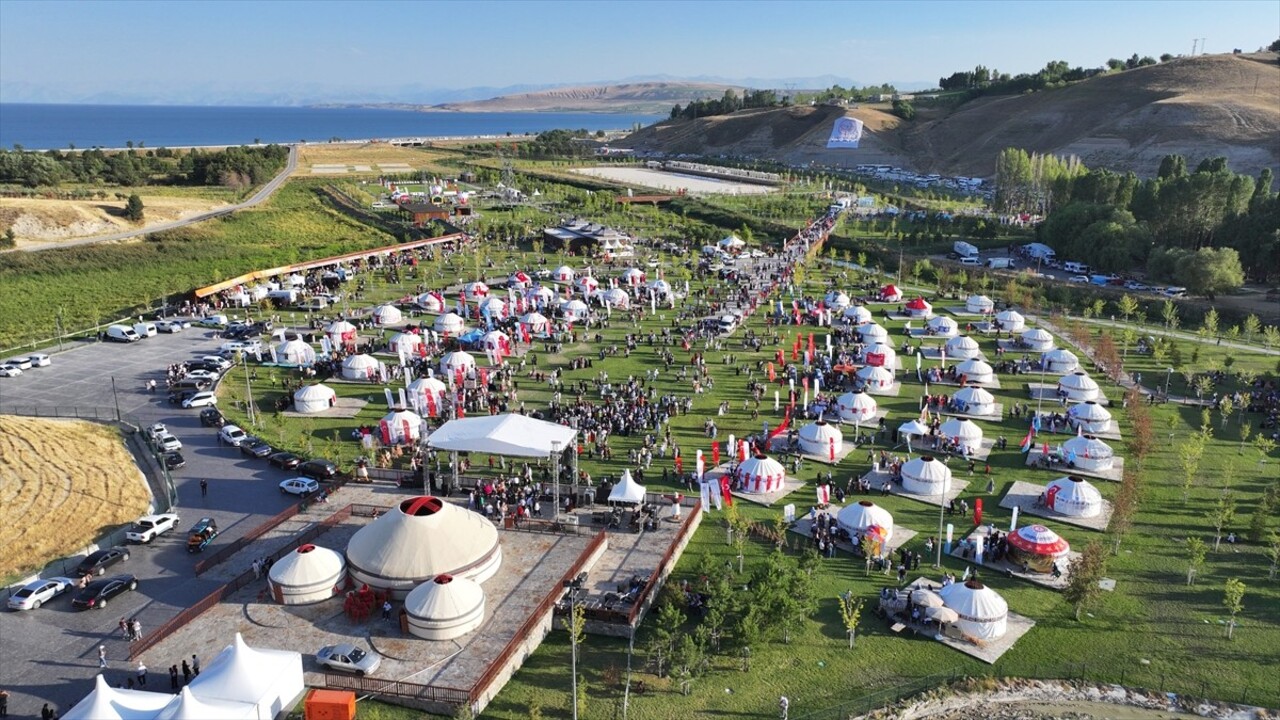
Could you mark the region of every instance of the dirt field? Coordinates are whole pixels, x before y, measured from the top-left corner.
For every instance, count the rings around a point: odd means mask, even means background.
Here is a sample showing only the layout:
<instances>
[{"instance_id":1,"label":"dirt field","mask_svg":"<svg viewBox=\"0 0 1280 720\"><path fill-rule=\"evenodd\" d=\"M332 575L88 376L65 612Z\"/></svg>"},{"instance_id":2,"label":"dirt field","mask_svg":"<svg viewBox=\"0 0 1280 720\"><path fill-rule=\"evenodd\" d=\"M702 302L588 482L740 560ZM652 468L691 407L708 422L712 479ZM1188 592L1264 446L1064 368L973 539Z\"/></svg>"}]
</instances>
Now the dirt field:
<instances>
[{"instance_id":1,"label":"dirt field","mask_svg":"<svg viewBox=\"0 0 1280 720\"><path fill-rule=\"evenodd\" d=\"M730 194L734 195L761 194L773 192L774 188L769 186L736 182L705 177L640 168L626 167L592 167L575 169L573 172L644 188L652 188L668 191L686 190L691 195L716 194Z\"/></svg>"},{"instance_id":2,"label":"dirt field","mask_svg":"<svg viewBox=\"0 0 1280 720\"><path fill-rule=\"evenodd\" d=\"M125 202L114 200L69 200L0 198L0 234L13 227L19 248L25 243L44 243L114 233L138 227L124 217ZM182 197L141 195L144 207L144 223L142 227L180 219L228 204L217 200Z\"/></svg>"},{"instance_id":3,"label":"dirt field","mask_svg":"<svg viewBox=\"0 0 1280 720\"><path fill-rule=\"evenodd\" d=\"M298 175L305 176L315 174L331 175L356 174L400 173L429 168L440 156L428 149L394 146L383 143L325 143L299 146Z\"/></svg>"},{"instance_id":4,"label":"dirt field","mask_svg":"<svg viewBox=\"0 0 1280 720\"><path fill-rule=\"evenodd\" d=\"M143 477L115 430L97 423L0 416L0 549L0 578L45 565L48 561L74 551L93 541L103 529L133 520L145 512L151 500Z\"/></svg>"}]
</instances>

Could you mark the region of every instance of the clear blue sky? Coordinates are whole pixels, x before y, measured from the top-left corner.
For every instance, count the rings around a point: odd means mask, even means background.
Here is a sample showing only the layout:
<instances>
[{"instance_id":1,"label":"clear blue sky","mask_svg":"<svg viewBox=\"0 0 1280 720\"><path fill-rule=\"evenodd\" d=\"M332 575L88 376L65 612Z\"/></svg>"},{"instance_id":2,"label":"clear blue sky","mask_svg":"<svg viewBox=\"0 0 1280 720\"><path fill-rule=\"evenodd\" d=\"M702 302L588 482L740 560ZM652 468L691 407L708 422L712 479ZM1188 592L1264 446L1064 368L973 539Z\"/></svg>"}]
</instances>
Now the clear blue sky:
<instances>
[{"instance_id":1,"label":"clear blue sky","mask_svg":"<svg viewBox=\"0 0 1280 720\"><path fill-rule=\"evenodd\" d=\"M0 101L74 101L115 96L192 102L276 96L276 100L423 92L427 89L591 82L656 75L775 79L832 75L862 82L936 83L939 76L980 64L1012 73L1034 71L1053 58L1092 68L1112 57L1191 53L1193 38L1205 38L1208 52L1253 51L1280 36L1280 1L1140 2L585 2L39 2L0 0Z\"/></svg>"}]
</instances>

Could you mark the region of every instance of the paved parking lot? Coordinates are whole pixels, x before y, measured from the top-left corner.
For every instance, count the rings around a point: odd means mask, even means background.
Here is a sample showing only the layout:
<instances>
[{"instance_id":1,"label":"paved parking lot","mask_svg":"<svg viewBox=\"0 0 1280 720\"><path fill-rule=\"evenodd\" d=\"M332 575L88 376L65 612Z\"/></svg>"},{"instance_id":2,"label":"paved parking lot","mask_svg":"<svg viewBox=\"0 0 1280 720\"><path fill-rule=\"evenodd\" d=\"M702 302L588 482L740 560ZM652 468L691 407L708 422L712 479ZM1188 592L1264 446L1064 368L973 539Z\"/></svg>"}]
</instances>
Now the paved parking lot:
<instances>
[{"instance_id":1,"label":"paved parking lot","mask_svg":"<svg viewBox=\"0 0 1280 720\"><path fill-rule=\"evenodd\" d=\"M113 416L117 405L122 416L143 426L162 421L182 442L186 466L174 473L181 525L151 546L134 547L129 560L108 570L108 574L131 573L140 577L139 591L112 599L109 609L72 613L66 594L37 611L0 613L0 687L11 691L10 710L14 716L35 716L45 701L65 711L91 689L92 677L98 673L97 645L107 645L108 679L114 684L125 679L127 648L116 629L120 616L139 617L144 633L164 623L177 612L215 589L217 582L195 578L193 568L196 558L185 551L185 532L201 515L215 517L222 532L210 549L232 541L283 509L290 502L278 492L277 482L289 476L260 460L245 458L236 449L219 446L213 429L200 426L197 410L186 410L168 404L166 392L147 393L144 383L153 378L163 387L167 365L213 353L223 341L214 338L212 331L194 328L172 335L158 335L132 344L78 343L52 355L52 365L25 371L21 377L0 378L0 413ZM221 647L190 649L211 658ZM209 496L201 497L199 479L209 479Z\"/></svg>"}]
</instances>

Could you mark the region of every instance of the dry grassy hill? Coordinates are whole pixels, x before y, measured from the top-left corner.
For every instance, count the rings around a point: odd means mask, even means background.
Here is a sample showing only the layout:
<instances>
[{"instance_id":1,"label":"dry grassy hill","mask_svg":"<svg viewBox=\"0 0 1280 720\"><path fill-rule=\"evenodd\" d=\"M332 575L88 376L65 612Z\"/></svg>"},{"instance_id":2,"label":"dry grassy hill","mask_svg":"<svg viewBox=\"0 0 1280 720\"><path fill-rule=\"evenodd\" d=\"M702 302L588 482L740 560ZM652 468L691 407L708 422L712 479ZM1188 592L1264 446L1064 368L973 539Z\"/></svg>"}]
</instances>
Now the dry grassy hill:
<instances>
[{"instance_id":1,"label":"dry grassy hill","mask_svg":"<svg viewBox=\"0 0 1280 720\"><path fill-rule=\"evenodd\" d=\"M720 98L731 86L707 83L679 82L650 82L561 88L499 97L479 101L442 104L435 109L470 112L620 112L668 114L674 104L684 105L693 100ZM735 92L742 94L742 88L735 88Z\"/></svg>"}]
</instances>

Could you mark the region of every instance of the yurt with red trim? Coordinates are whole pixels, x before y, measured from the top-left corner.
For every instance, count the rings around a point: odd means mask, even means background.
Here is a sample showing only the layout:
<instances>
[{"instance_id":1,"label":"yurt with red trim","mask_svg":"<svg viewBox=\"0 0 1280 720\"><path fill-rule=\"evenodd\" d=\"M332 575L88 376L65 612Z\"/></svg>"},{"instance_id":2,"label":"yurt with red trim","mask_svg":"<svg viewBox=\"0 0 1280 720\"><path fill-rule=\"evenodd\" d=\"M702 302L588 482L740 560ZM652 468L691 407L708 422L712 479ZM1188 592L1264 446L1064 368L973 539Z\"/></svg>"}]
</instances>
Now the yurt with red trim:
<instances>
[{"instance_id":1,"label":"yurt with red trim","mask_svg":"<svg viewBox=\"0 0 1280 720\"><path fill-rule=\"evenodd\" d=\"M901 468L901 474L903 490L908 493L925 496L942 496L951 489L952 479L952 473L948 466L941 461L931 456L920 456L907 461Z\"/></svg>"},{"instance_id":2,"label":"yurt with red trim","mask_svg":"<svg viewBox=\"0 0 1280 720\"><path fill-rule=\"evenodd\" d=\"M341 375L343 379L365 381L372 381L378 379L381 363L371 356L364 354L358 354L345 357L341 365Z\"/></svg>"},{"instance_id":3,"label":"yurt with red trim","mask_svg":"<svg viewBox=\"0 0 1280 720\"><path fill-rule=\"evenodd\" d=\"M434 331L447 337L455 337L466 332L465 320L454 312L448 312L438 316L433 323L433 327Z\"/></svg>"},{"instance_id":4,"label":"yurt with red trim","mask_svg":"<svg viewBox=\"0 0 1280 720\"><path fill-rule=\"evenodd\" d=\"M435 292L429 292L420 294L416 297L414 303L428 313L439 313L443 311L445 307L445 302L443 296Z\"/></svg>"},{"instance_id":5,"label":"yurt with red trim","mask_svg":"<svg viewBox=\"0 0 1280 720\"><path fill-rule=\"evenodd\" d=\"M630 296L623 290L619 288L611 288L601 293L601 302L606 305L613 308L625 310L630 307Z\"/></svg>"},{"instance_id":6,"label":"yurt with red trim","mask_svg":"<svg viewBox=\"0 0 1280 720\"><path fill-rule=\"evenodd\" d=\"M892 536L895 521L889 511L869 500L863 500L848 505L840 510L837 514L837 525L849 532L851 536L860 535L871 527L880 527L883 531L883 541L887 542Z\"/></svg>"},{"instance_id":7,"label":"yurt with red trim","mask_svg":"<svg viewBox=\"0 0 1280 720\"><path fill-rule=\"evenodd\" d=\"M399 355L414 356L420 354L423 343L422 337L418 333L404 332L397 332L390 337L388 341L388 349L391 354Z\"/></svg>"},{"instance_id":8,"label":"yurt with red trim","mask_svg":"<svg viewBox=\"0 0 1280 720\"><path fill-rule=\"evenodd\" d=\"M999 594L976 579L972 579L962 583L952 583L941 588L937 593L943 598L944 606L954 611L959 618L953 624L964 636L983 641L991 641L1003 637L1007 632L1008 604Z\"/></svg>"},{"instance_id":9,"label":"yurt with red trim","mask_svg":"<svg viewBox=\"0 0 1280 720\"><path fill-rule=\"evenodd\" d=\"M883 302L898 302L902 300L903 295L900 289L895 284L887 284L879 289L878 296L879 300Z\"/></svg>"},{"instance_id":10,"label":"yurt with red trim","mask_svg":"<svg viewBox=\"0 0 1280 720\"><path fill-rule=\"evenodd\" d=\"M866 365L871 365L885 368L891 372L896 372L898 365L897 354L895 349L890 345L884 342L878 342L867 347L864 352L863 356L863 360Z\"/></svg>"},{"instance_id":11,"label":"yurt with red trim","mask_svg":"<svg viewBox=\"0 0 1280 720\"><path fill-rule=\"evenodd\" d=\"M403 313L396 306L389 304L384 304L374 308L371 316L374 323L381 326L385 326L400 323L403 319Z\"/></svg>"},{"instance_id":12,"label":"yurt with red trim","mask_svg":"<svg viewBox=\"0 0 1280 720\"><path fill-rule=\"evenodd\" d=\"M357 327L351 323L344 320L338 320L329 324L324 331L332 344L341 347L348 343L354 342L357 338Z\"/></svg>"},{"instance_id":13,"label":"yurt with red trim","mask_svg":"<svg viewBox=\"0 0 1280 720\"><path fill-rule=\"evenodd\" d=\"M414 636L429 640L449 640L460 637L478 628L484 621L486 605L485 593L478 583L468 578L442 574L417 586L406 596L404 605L406 612L409 631Z\"/></svg>"},{"instance_id":14,"label":"yurt with red trim","mask_svg":"<svg viewBox=\"0 0 1280 720\"><path fill-rule=\"evenodd\" d=\"M380 439L383 445L402 445L415 443L421 438L423 421L418 414L406 409L396 408L381 418L379 422Z\"/></svg>"},{"instance_id":15,"label":"yurt with red trim","mask_svg":"<svg viewBox=\"0 0 1280 720\"><path fill-rule=\"evenodd\" d=\"M841 430L835 425L821 418L815 422L800 428L797 434L799 447L802 453L829 459L834 455L839 455L843 448L843 435Z\"/></svg>"},{"instance_id":16,"label":"yurt with red trim","mask_svg":"<svg viewBox=\"0 0 1280 720\"><path fill-rule=\"evenodd\" d=\"M439 362L438 369L441 374L451 378L456 377L460 372L464 375L475 370L476 364L474 357L465 351L454 351L443 354Z\"/></svg>"},{"instance_id":17,"label":"yurt with red trim","mask_svg":"<svg viewBox=\"0 0 1280 720\"><path fill-rule=\"evenodd\" d=\"M966 335L960 335L947 341L944 348L947 358L958 360L965 360L979 357L981 353L980 347L977 341Z\"/></svg>"},{"instance_id":18,"label":"yurt with red trim","mask_svg":"<svg viewBox=\"0 0 1280 720\"><path fill-rule=\"evenodd\" d=\"M320 602L331 598L340 591L345 577L346 563L342 554L330 549L312 544L305 544L271 564L268 574L269 585L274 600L285 605L296 605Z\"/></svg>"},{"instance_id":19,"label":"yurt with red trim","mask_svg":"<svg viewBox=\"0 0 1280 720\"><path fill-rule=\"evenodd\" d=\"M467 302L476 302L482 300L490 295L490 289L484 282L478 281L474 281L465 284L462 289L461 295Z\"/></svg>"},{"instance_id":20,"label":"yurt with red trim","mask_svg":"<svg viewBox=\"0 0 1280 720\"><path fill-rule=\"evenodd\" d=\"M741 484L742 492L749 493L770 493L784 488L786 474L784 466L780 462L762 454L757 454L739 464L735 472L735 477Z\"/></svg>"},{"instance_id":21,"label":"yurt with red trim","mask_svg":"<svg viewBox=\"0 0 1280 720\"><path fill-rule=\"evenodd\" d=\"M864 383L864 387L868 392L885 391L890 390L894 383L894 373L883 367L867 365L857 370L855 376Z\"/></svg>"},{"instance_id":22,"label":"yurt with red trim","mask_svg":"<svg viewBox=\"0 0 1280 720\"><path fill-rule=\"evenodd\" d=\"M622 283L631 287L639 287L644 285L647 281L647 276L645 272L637 268L629 268L622 273L621 278Z\"/></svg>"},{"instance_id":23,"label":"yurt with red trim","mask_svg":"<svg viewBox=\"0 0 1280 720\"><path fill-rule=\"evenodd\" d=\"M1057 479L1049 483L1044 494L1044 504L1051 510L1071 517L1092 518L1101 514L1103 509L1103 499L1099 490L1085 479L1077 476L1066 476Z\"/></svg>"},{"instance_id":24,"label":"yurt with red trim","mask_svg":"<svg viewBox=\"0 0 1280 720\"><path fill-rule=\"evenodd\" d=\"M846 422L867 425L874 423L876 414L878 410L878 402L865 391L853 391L841 395L836 401L836 413L841 421Z\"/></svg>"},{"instance_id":25,"label":"yurt with red trim","mask_svg":"<svg viewBox=\"0 0 1280 720\"><path fill-rule=\"evenodd\" d=\"M574 299L563 303L560 307L561 312L566 321L573 322L579 322L584 320L588 317L589 309L585 303L578 299Z\"/></svg>"},{"instance_id":26,"label":"yurt with red trim","mask_svg":"<svg viewBox=\"0 0 1280 720\"><path fill-rule=\"evenodd\" d=\"M1009 563L1040 573L1050 573L1056 560L1066 557L1070 551L1069 543L1055 532L1043 525L1034 524L1024 526L1006 536L1009 549L1008 553Z\"/></svg>"},{"instance_id":27,"label":"yurt with red trim","mask_svg":"<svg viewBox=\"0 0 1280 720\"><path fill-rule=\"evenodd\" d=\"M548 318L537 312L531 312L526 314L519 319L523 330L527 331L532 336L544 336L548 334L550 327Z\"/></svg>"},{"instance_id":28,"label":"yurt with red trim","mask_svg":"<svg viewBox=\"0 0 1280 720\"><path fill-rule=\"evenodd\" d=\"M483 335L481 339L481 346L487 355L494 356L506 356L511 354L512 346L509 336L505 332L498 330L493 330Z\"/></svg>"},{"instance_id":29,"label":"yurt with red trim","mask_svg":"<svg viewBox=\"0 0 1280 720\"><path fill-rule=\"evenodd\" d=\"M926 319L932 317L933 314L932 305L923 298L919 296L905 303L905 309L908 316L914 319Z\"/></svg>"},{"instance_id":30,"label":"yurt with red trim","mask_svg":"<svg viewBox=\"0 0 1280 720\"><path fill-rule=\"evenodd\" d=\"M528 300L536 305L540 303L545 305L556 300L557 296L554 290L544 285L539 285L529 289L525 295Z\"/></svg>"},{"instance_id":31,"label":"yurt with red trim","mask_svg":"<svg viewBox=\"0 0 1280 720\"><path fill-rule=\"evenodd\" d=\"M648 283L648 287L653 293L656 298L665 298L670 297L673 293L672 286L666 280L658 279Z\"/></svg>"},{"instance_id":32,"label":"yurt with red trim","mask_svg":"<svg viewBox=\"0 0 1280 720\"><path fill-rule=\"evenodd\" d=\"M522 271L517 271L508 276L508 287L516 289L524 289L529 287L533 281L531 277L526 273Z\"/></svg>"},{"instance_id":33,"label":"yurt with red trim","mask_svg":"<svg viewBox=\"0 0 1280 720\"><path fill-rule=\"evenodd\" d=\"M478 317L483 318L486 310L488 311L490 318L496 321L507 316L508 309L507 302L496 296L488 296L480 301L477 305L477 309Z\"/></svg>"},{"instance_id":34,"label":"yurt with red trim","mask_svg":"<svg viewBox=\"0 0 1280 720\"><path fill-rule=\"evenodd\" d=\"M410 404L422 415L426 417L441 417L445 411L445 398L448 386L436 377L419 377L405 387Z\"/></svg>"},{"instance_id":35,"label":"yurt with red trim","mask_svg":"<svg viewBox=\"0 0 1280 720\"><path fill-rule=\"evenodd\" d=\"M552 274L552 278L555 282L564 283L573 283L576 277L576 271L568 266L566 265L557 268Z\"/></svg>"}]
</instances>

